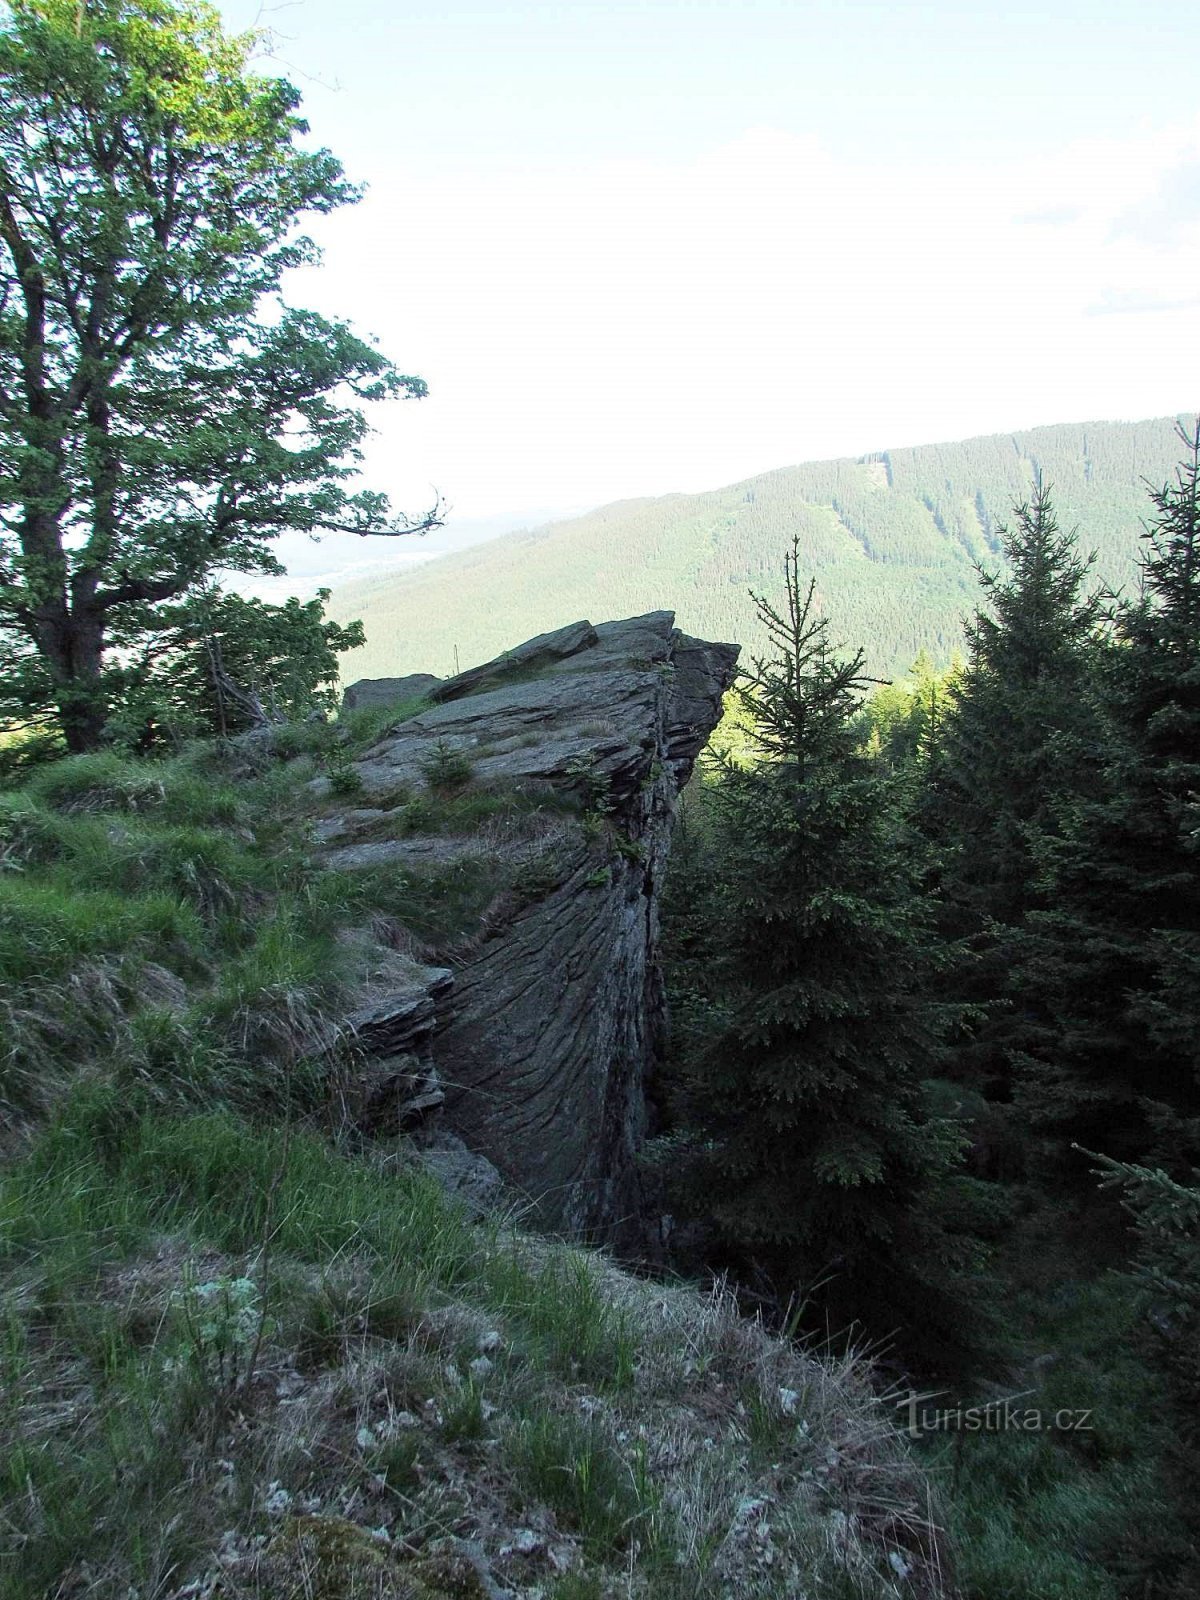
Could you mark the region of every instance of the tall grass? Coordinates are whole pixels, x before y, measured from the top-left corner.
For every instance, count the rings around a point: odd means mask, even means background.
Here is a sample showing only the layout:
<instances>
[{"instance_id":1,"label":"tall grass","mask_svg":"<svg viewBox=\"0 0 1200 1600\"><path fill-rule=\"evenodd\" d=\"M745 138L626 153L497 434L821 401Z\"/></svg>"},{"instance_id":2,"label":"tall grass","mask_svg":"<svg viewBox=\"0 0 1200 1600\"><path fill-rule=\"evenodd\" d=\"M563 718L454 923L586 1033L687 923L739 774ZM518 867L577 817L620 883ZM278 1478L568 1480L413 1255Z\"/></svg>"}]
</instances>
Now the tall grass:
<instances>
[{"instance_id":1,"label":"tall grass","mask_svg":"<svg viewBox=\"0 0 1200 1600\"><path fill-rule=\"evenodd\" d=\"M127 896L111 891L67 886L60 882L30 881L11 873L0 877L0 983L13 985L60 976L73 963L84 957L122 953L138 946L160 952L192 948L202 943L198 920L193 910L166 892Z\"/></svg>"},{"instance_id":2,"label":"tall grass","mask_svg":"<svg viewBox=\"0 0 1200 1600\"><path fill-rule=\"evenodd\" d=\"M65 812L104 812L151 813L172 821L184 823L233 823L243 809L236 787L228 781L214 783L212 775L201 770L203 751L199 750L189 755L162 761L141 760L107 751L70 757L41 768L30 774L23 791L50 807Z\"/></svg>"},{"instance_id":3,"label":"tall grass","mask_svg":"<svg viewBox=\"0 0 1200 1600\"><path fill-rule=\"evenodd\" d=\"M930 1436L922 1449L941 1490L948 1529L957 1553L956 1577L965 1600L1118 1600L1155 1591L1146 1587L1142 1552L1168 1517L1157 1470L1165 1408L1154 1377L1139 1350L1134 1300L1128 1284L1113 1272L1085 1279L1070 1276L1067 1264L1057 1285L1012 1291L1009 1309L1014 1330L1037 1337L1038 1363L1015 1387L1028 1392L1014 1405L1017 1412L1035 1411L1050 1422L1061 1413L1086 1417L1086 1426Z\"/></svg>"},{"instance_id":4,"label":"tall grass","mask_svg":"<svg viewBox=\"0 0 1200 1600\"><path fill-rule=\"evenodd\" d=\"M310 1101L320 1091L316 1063L347 975L347 951L334 937L349 909L334 896L312 892L302 830L296 827L294 781L276 769L232 787L211 750L202 747L168 761L135 761L106 752L63 760L33 772L22 789L0 794L0 1104L17 1113L44 1111L72 1074L90 1066L171 1097L277 1110L285 1100Z\"/></svg>"}]
</instances>

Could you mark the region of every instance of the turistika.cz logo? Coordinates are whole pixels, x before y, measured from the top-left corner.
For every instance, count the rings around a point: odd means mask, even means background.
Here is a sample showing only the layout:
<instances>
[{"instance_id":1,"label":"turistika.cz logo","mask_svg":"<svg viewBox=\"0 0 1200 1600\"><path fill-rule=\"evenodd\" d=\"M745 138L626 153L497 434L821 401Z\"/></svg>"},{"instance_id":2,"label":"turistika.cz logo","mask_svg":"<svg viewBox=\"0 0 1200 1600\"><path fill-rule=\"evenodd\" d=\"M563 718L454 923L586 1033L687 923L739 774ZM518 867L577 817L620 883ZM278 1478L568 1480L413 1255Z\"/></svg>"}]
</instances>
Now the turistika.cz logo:
<instances>
[{"instance_id":1,"label":"turistika.cz logo","mask_svg":"<svg viewBox=\"0 0 1200 1600\"><path fill-rule=\"evenodd\" d=\"M1059 1432L1093 1431L1092 1409L1059 1409L1052 1411L1020 1404L1027 1396L1018 1395L980 1405L937 1408L927 1404L937 1395L914 1393L896 1402L897 1408L905 1413L905 1431L913 1438L936 1432L958 1433Z\"/></svg>"}]
</instances>

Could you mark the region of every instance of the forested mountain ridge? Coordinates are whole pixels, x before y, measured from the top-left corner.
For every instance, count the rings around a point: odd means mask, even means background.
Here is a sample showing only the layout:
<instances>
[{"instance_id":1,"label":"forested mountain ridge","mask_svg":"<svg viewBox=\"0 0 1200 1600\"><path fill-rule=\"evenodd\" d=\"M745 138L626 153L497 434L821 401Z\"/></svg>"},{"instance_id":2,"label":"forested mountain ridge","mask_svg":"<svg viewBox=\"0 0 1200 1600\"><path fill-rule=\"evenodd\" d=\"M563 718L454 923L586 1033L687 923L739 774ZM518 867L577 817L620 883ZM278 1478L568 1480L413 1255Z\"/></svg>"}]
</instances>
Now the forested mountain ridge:
<instances>
[{"instance_id":1,"label":"forested mountain ridge","mask_svg":"<svg viewBox=\"0 0 1200 1600\"><path fill-rule=\"evenodd\" d=\"M998 561L998 531L1041 479L1051 487L1062 526L1079 528L1081 549L1097 551L1097 575L1115 586L1133 584L1138 537L1146 514L1146 481L1159 486L1173 473L1178 451L1174 417L1146 421L1074 423L782 468L715 491L616 502L573 519L511 535L393 577L364 580L336 589L331 610L336 619L362 618L368 643L345 664L348 675L371 677L418 670L445 673L489 657L512 639L555 628L584 615L632 615L670 605L686 632L741 642L753 651L762 643L749 591L770 583L784 545L798 531L805 568L818 578L818 600L838 639L865 640L870 671L903 671L923 647L944 662L963 644L962 623L977 597L974 563Z\"/></svg>"}]
</instances>

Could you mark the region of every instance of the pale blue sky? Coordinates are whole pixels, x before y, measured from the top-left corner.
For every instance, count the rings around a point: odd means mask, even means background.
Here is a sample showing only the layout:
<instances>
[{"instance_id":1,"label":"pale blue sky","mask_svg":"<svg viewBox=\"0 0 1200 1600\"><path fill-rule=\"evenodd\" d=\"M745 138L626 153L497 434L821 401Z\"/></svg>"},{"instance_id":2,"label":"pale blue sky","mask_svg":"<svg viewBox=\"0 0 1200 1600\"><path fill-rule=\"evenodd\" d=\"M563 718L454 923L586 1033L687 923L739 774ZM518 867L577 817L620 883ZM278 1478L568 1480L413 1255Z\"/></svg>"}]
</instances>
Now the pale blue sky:
<instances>
[{"instance_id":1,"label":"pale blue sky","mask_svg":"<svg viewBox=\"0 0 1200 1600\"><path fill-rule=\"evenodd\" d=\"M685 159L758 125L818 136L840 154L867 161L885 152L925 159L953 145L971 155L1013 154L1088 134L1120 135L1195 103L1200 26L1193 8L1160 0L996 6L843 0L838 4L699 3L695 0L578 0L555 4L502 0L389 5L376 0L286 0L279 5L225 4L225 14L239 24L260 18L280 35L276 56L311 91L313 112L338 131L337 148L358 168L379 170L395 156L427 163L575 160L648 155Z\"/></svg>"},{"instance_id":2,"label":"pale blue sky","mask_svg":"<svg viewBox=\"0 0 1200 1600\"><path fill-rule=\"evenodd\" d=\"M701 3L401 3L313 0L268 7L226 0L231 25L269 25L278 36L263 69L285 72L302 89L313 131L370 190L365 202L321 224L327 264L293 294L376 334L398 364L430 381L430 400L380 418L371 478L414 508L435 483L465 518L582 507L628 495L705 488L794 461L1055 421L1168 413L1200 404L1200 13L1179 4L1062 3L991 10L977 5Z\"/></svg>"}]
</instances>

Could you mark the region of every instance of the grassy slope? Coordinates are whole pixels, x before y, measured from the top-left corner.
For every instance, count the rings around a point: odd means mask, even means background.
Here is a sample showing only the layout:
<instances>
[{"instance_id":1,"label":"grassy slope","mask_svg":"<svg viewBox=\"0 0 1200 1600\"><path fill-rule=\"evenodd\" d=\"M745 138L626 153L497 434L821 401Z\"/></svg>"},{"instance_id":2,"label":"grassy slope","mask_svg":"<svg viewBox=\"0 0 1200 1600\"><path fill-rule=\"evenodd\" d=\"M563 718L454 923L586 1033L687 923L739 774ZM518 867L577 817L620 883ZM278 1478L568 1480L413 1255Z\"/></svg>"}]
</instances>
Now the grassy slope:
<instances>
[{"instance_id":1,"label":"grassy slope","mask_svg":"<svg viewBox=\"0 0 1200 1600\"><path fill-rule=\"evenodd\" d=\"M1146 500L1144 479L1159 483L1172 473L1179 449L1171 418L1145 422L1075 424L786 468L710 493L621 502L537 531L507 537L397 577L337 589L331 609L339 621L361 616L369 643L345 661L348 679L453 670L456 645L462 667L490 658L516 640L585 617L598 621L666 607L676 610L681 628L706 638L758 642L748 589L775 585L785 544L798 529L837 637L867 644L871 667L888 673L908 666L923 646L945 662L961 642L961 620L977 602L974 562L994 557L997 528L1030 492L1038 471L1053 488L1061 525L1080 528L1082 546L1098 551L1098 573L1112 584L1129 584Z\"/></svg>"},{"instance_id":2,"label":"grassy slope","mask_svg":"<svg viewBox=\"0 0 1200 1600\"><path fill-rule=\"evenodd\" d=\"M333 778L381 718L373 711L349 730L294 729L235 779L212 749L153 764L104 755L55 762L0 799L0 1468L0 1595L305 1600L493 1600L498 1588L547 1600L690 1596L935 1597L923 1482L856 1364L812 1361L739 1319L722 1297L629 1279L595 1255L533 1240L501 1222L473 1223L414 1166L402 1140L370 1144L338 1121L346 1063L326 1053L368 954L344 929L411 938L422 951L453 939L480 902L437 875L318 870L305 833L318 799L305 783L321 760ZM495 819L470 786L449 798L429 790L404 803L446 809L448 827Z\"/></svg>"},{"instance_id":3,"label":"grassy slope","mask_svg":"<svg viewBox=\"0 0 1200 1600\"><path fill-rule=\"evenodd\" d=\"M472 1222L427 1179L388 1161L352 1156L309 1133L257 1130L226 1112L169 1117L135 1108L112 1084L78 1090L56 1120L0 1178L0 1283L4 1296L0 1591L11 1600L66 1594L341 1600L492 1600L491 1572L515 1595L601 1600L606 1596L785 1596L898 1596L881 1571L921 1567L922 1485L853 1363L814 1363L739 1318L725 1299L628 1279L596 1256Z\"/></svg>"}]
</instances>

